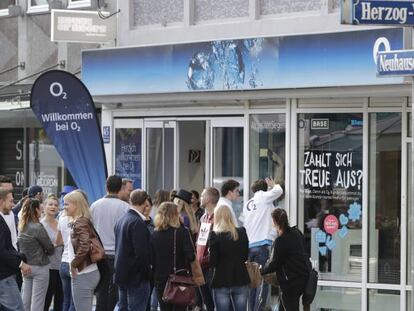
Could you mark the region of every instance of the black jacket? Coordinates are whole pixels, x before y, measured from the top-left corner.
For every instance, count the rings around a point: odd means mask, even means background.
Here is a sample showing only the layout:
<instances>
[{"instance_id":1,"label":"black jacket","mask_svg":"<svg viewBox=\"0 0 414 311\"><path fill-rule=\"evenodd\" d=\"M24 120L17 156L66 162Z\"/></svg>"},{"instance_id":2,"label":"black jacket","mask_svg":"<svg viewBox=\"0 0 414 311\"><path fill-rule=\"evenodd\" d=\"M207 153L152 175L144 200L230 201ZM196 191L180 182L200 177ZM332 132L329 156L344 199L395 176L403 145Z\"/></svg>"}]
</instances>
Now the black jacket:
<instances>
[{"instance_id":1,"label":"black jacket","mask_svg":"<svg viewBox=\"0 0 414 311\"><path fill-rule=\"evenodd\" d=\"M274 247L273 256L263 269L261 274L265 274L275 272L282 291L290 288L299 284L303 284L307 279L309 275L309 267L310 263L305 254L303 236L301 232L294 227L289 227L288 230L278 237L276 239L273 246Z\"/></svg>"},{"instance_id":2,"label":"black jacket","mask_svg":"<svg viewBox=\"0 0 414 311\"><path fill-rule=\"evenodd\" d=\"M249 285L250 281L245 263L248 258L248 239L245 228L241 227L237 228L238 240L234 241L229 233L227 232L218 233L213 231L210 232L208 244L209 248L209 261L210 265L214 270L212 282L212 287L215 288Z\"/></svg>"},{"instance_id":3,"label":"black jacket","mask_svg":"<svg viewBox=\"0 0 414 311\"><path fill-rule=\"evenodd\" d=\"M166 230L158 231L154 232L151 239L151 245L154 274L154 281L156 285L164 284L167 280L169 275L174 272L174 231L176 230L176 269L178 270L185 269L191 271L190 265L195 259L195 252L192 243L189 230L183 227L177 228L177 229L171 227Z\"/></svg>"},{"instance_id":4,"label":"black jacket","mask_svg":"<svg viewBox=\"0 0 414 311\"><path fill-rule=\"evenodd\" d=\"M115 226L115 259L114 263L115 275L115 283L117 284L126 286L131 285L138 285L143 281L149 281L150 277L150 234L145 223L139 214L135 211L131 209L126 213L120 217Z\"/></svg>"},{"instance_id":5,"label":"black jacket","mask_svg":"<svg viewBox=\"0 0 414 311\"><path fill-rule=\"evenodd\" d=\"M25 261L24 255L16 251L12 244L10 230L7 224L2 216L0 214L0 278L1 280L13 275L18 271L21 260Z\"/></svg>"}]
</instances>

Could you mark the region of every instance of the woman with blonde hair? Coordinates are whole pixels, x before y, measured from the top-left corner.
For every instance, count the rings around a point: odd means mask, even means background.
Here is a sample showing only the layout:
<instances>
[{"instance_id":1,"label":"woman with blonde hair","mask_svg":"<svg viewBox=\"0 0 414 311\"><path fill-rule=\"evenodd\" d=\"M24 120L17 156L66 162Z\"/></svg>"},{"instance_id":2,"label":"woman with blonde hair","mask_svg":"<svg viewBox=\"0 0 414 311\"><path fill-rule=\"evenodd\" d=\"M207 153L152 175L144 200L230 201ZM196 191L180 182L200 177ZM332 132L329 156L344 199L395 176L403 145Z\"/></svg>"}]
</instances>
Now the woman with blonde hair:
<instances>
[{"instance_id":1,"label":"woman with blonde hair","mask_svg":"<svg viewBox=\"0 0 414 311\"><path fill-rule=\"evenodd\" d=\"M49 265L50 261L48 256L54 254L54 246L46 230L39 220L41 216L41 205L38 199L29 198L24 201L21 213L21 217L19 223L19 229L18 242L21 252L26 256L27 262L32 268L32 273L28 275L23 275L22 298L25 311L39 311L44 309L45 299L47 293L49 281Z\"/></svg>"},{"instance_id":2,"label":"woman with blonde hair","mask_svg":"<svg viewBox=\"0 0 414 311\"><path fill-rule=\"evenodd\" d=\"M68 240L68 248L72 282L72 293L75 309L78 311L87 311L92 310L94 290L97 286L100 279L100 274L96 263L92 263L90 257L90 241L95 235L95 230L90 220L91 218L88 204L83 193L75 190L67 194L64 198L64 205L67 215L72 219L72 228L70 236Z\"/></svg>"},{"instance_id":3,"label":"woman with blonde hair","mask_svg":"<svg viewBox=\"0 0 414 311\"><path fill-rule=\"evenodd\" d=\"M212 283L213 293L216 309L218 311L226 311L230 310L241 311L246 309L249 290L248 285L250 281L245 263L248 258L248 238L244 227L236 228L231 211L228 206L223 205L216 208L214 212L214 223L213 230L210 234L208 244L210 256L209 262L211 267L214 269Z\"/></svg>"},{"instance_id":4,"label":"woman with blonde hair","mask_svg":"<svg viewBox=\"0 0 414 311\"><path fill-rule=\"evenodd\" d=\"M198 232L198 224L192 208L191 203L192 193L181 188L174 196L174 200L173 202L177 205L180 216L181 216L182 222L186 228L190 229L195 239L195 237Z\"/></svg>"},{"instance_id":5,"label":"woman with blonde hair","mask_svg":"<svg viewBox=\"0 0 414 311\"><path fill-rule=\"evenodd\" d=\"M62 257L63 245L60 244L55 246L55 250L53 255L49 256L50 263L49 272L49 284L45 301L44 311L48 311L53 298L53 311L61 311L63 303L63 293L62 284L59 273ZM52 242L56 244L58 231L58 223L56 216L59 211L59 200L56 195L50 194L44 202L44 217L41 221L49 236Z\"/></svg>"},{"instance_id":6,"label":"woman with blonde hair","mask_svg":"<svg viewBox=\"0 0 414 311\"><path fill-rule=\"evenodd\" d=\"M181 225L177 205L171 202L164 202L158 208L154 223L155 230L151 238L151 249L153 262L154 276L154 283L158 297L162 297L167 280L169 275L179 270L184 270L191 271L190 265L195 259L195 255L189 231ZM182 311L186 310L186 306L176 305L163 302L161 298L159 302L162 311Z\"/></svg>"},{"instance_id":7,"label":"woman with blonde hair","mask_svg":"<svg viewBox=\"0 0 414 311\"><path fill-rule=\"evenodd\" d=\"M164 202L170 201L170 192L161 189L155 192L153 204L150 215L151 218L154 219L157 211L158 206L159 206Z\"/></svg>"}]
</instances>

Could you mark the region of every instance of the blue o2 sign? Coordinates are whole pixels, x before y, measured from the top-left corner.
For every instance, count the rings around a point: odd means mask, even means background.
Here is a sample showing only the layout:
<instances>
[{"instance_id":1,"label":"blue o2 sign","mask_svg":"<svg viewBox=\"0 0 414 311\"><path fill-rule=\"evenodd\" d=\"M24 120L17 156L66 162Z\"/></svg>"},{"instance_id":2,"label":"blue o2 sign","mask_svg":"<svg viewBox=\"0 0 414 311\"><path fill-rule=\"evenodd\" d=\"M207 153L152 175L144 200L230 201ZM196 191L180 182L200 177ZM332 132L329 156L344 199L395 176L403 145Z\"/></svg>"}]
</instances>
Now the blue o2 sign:
<instances>
[{"instance_id":1,"label":"blue o2 sign","mask_svg":"<svg viewBox=\"0 0 414 311\"><path fill-rule=\"evenodd\" d=\"M414 25L414 1L392 1L370 0L342 0L341 5L341 23L344 24L364 25L368 24L383 25L394 25L409 26Z\"/></svg>"},{"instance_id":2,"label":"blue o2 sign","mask_svg":"<svg viewBox=\"0 0 414 311\"><path fill-rule=\"evenodd\" d=\"M70 172L78 187L86 192L91 203L105 194L105 182L107 175L106 162L100 129L93 100L88 90L77 77L65 71L53 70L42 74L36 80L33 85L30 98L32 111L36 116Z\"/></svg>"}]
</instances>

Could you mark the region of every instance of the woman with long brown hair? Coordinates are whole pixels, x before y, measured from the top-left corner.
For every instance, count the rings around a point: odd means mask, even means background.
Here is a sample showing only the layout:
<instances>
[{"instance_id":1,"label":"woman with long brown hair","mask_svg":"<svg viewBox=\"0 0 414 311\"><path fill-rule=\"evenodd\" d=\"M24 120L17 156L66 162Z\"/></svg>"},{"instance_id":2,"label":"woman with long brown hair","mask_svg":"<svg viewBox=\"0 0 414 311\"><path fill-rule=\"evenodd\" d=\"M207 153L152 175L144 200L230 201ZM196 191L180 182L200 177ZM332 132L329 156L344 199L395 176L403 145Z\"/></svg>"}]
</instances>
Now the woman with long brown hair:
<instances>
[{"instance_id":1,"label":"woman with long brown hair","mask_svg":"<svg viewBox=\"0 0 414 311\"><path fill-rule=\"evenodd\" d=\"M27 259L27 263L32 267L32 273L28 275L23 276L22 294L23 304L26 311L40 311L44 309L45 298L47 293L49 281L49 265L50 261L48 256L54 254L54 246L44 226L40 223L41 211L41 205L39 200L31 198L27 198L23 203L19 225L19 230L18 241L21 253L25 255Z\"/></svg>"},{"instance_id":2,"label":"woman with long brown hair","mask_svg":"<svg viewBox=\"0 0 414 311\"><path fill-rule=\"evenodd\" d=\"M182 306L163 302L161 298L169 275L179 270L186 270L190 271L190 263L195 260L195 255L190 236L189 231L181 225L177 205L171 202L164 202L158 208L154 223L155 225L155 230L152 236L151 241L152 254L154 274L154 282L158 297L160 297L159 303L162 311L182 311L186 310L186 306ZM174 259L174 244L176 250Z\"/></svg>"},{"instance_id":3,"label":"woman with long brown hair","mask_svg":"<svg viewBox=\"0 0 414 311\"><path fill-rule=\"evenodd\" d=\"M309 276L309 270L308 266L311 262L306 262L303 235L296 227L290 227L286 211L282 209L276 209L271 213L273 222L278 234L273 246L274 250L271 260L262 270L262 274L266 274L275 272L282 292L281 298L285 311L299 311L299 299L304 293L306 282ZM303 306L307 308L310 306Z\"/></svg>"}]
</instances>

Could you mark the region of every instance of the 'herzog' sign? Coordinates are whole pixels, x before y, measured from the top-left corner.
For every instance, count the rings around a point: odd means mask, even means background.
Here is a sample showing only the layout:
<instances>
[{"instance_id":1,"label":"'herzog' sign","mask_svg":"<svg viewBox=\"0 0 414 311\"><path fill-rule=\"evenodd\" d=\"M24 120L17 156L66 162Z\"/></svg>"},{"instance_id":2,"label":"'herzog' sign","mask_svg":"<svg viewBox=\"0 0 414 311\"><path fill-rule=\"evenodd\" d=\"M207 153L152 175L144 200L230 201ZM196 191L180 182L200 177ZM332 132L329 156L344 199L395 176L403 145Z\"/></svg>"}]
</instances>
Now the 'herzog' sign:
<instances>
[{"instance_id":1,"label":"'herzog' sign","mask_svg":"<svg viewBox=\"0 0 414 311\"><path fill-rule=\"evenodd\" d=\"M342 0L341 11L341 23L346 24L352 24L356 25L361 24L399 25L409 26L410 25L414 25L414 1L392 1L370 0Z\"/></svg>"}]
</instances>

